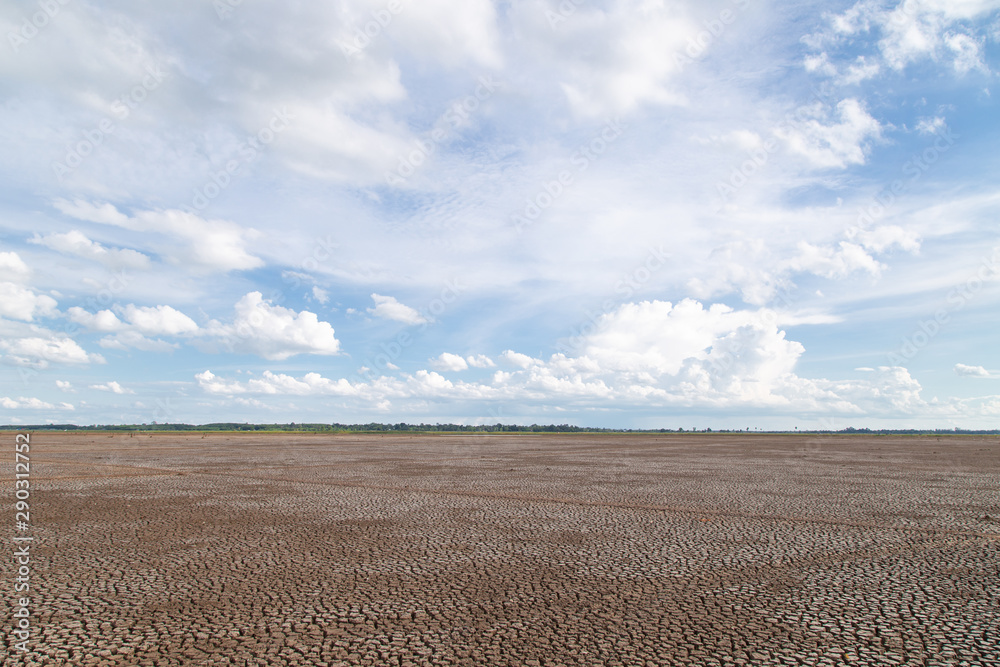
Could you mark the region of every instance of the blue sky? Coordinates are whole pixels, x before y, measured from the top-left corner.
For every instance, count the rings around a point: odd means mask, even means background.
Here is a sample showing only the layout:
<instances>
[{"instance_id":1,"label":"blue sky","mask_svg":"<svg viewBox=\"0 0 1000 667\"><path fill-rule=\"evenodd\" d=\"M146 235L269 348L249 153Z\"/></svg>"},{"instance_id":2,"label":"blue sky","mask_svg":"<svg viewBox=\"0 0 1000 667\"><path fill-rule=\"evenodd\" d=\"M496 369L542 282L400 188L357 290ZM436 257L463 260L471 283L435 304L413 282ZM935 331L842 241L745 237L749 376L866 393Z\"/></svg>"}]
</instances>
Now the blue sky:
<instances>
[{"instance_id":1,"label":"blue sky","mask_svg":"<svg viewBox=\"0 0 1000 667\"><path fill-rule=\"evenodd\" d=\"M691 428L996 427L1000 416L1000 355L996 341L1000 267L1000 133L996 79L1000 63L1000 0L873 2L763 2L348 0L324 3L2 1L0 204L0 423L343 422L572 423L589 426Z\"/></svg>"}]
</instances>

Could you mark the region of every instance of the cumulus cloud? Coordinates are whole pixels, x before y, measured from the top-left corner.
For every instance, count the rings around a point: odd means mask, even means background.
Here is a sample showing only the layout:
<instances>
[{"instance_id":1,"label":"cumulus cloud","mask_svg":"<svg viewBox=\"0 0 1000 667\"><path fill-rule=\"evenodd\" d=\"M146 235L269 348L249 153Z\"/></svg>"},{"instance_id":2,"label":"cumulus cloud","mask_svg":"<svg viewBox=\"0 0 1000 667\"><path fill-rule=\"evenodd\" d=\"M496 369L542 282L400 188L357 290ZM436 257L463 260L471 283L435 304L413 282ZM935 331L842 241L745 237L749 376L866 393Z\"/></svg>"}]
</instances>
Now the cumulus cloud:
<instances>
[{"instance_id":1,"label":"cumulus cloud","mask_svg":"<svg viewBox=\"0 0 1000 667\"><path fill-rule=\"evenodd\" d=\"M885 267L870 255L861 245L848 242L840 242L837 247L816 246L804 241L798 244L798 254L788 261L788 267L793 270L812 273L829 279L843 278L857 271L866 272L873 276L879 276Z\"/></svg>"},{"instance_id":2,"label":"cumulus cloud","mask_svg":"<svg viewBox=\"0 0 1000 667\"><path fill-rule=\"evenodd\" d=\"M95 313L91 313L80 307L76 306L67 309L67 315L71 321L93 331L108 332L122 330L126 325L110 310L102 310Z\"/></svg>"},{"instance_id":3,"label":"cumulus cloud","mask_svg":"<svg viewBox=\"0 0 1000 667\"><path fill-rule=\"evenodd\" d=\"M936 117L924 118L919 119L916 129L920 134L927 135L940 134L946 127L946 120L942 117L934 116Z\"/></svg>"},{"instance_id":4,"label":"cumulus cloud","mask_svg":"<svg viewBox=\"0 0 1000 667\"><path fill-rule=\"evenodd\" d=\"M195 376L200 387L208 393L225 395L256 394L274 395L278 394L306 396L317 395L326 395L349 396L358 394L358 390L346 379L332 380L323 377L317 373L308 373L298 379L288 375L265 371L260 378L254 378L244 382L223 380L214 375L211 371L207 370Z\"/></svg>"},{"instance_id":5,"label":"cumulus cloud","mask_svg":"<svg viewBox=\"0 0 1000 667\"><path fill-rule=\"evenodd\" d=\"M81 257L95 261L110 269L128 268L137 269L144 269L149 267L150 263L149 257L132 249L109 249L98 243L91 240L78 230L73 230L66 233L55 233L44 236L37 234L27 242L44 246L61 253Z\"/></svg>"},{"instance_id":6,"label":"cumulus cloud","mask_svg":"<svg viewBox=\"0 0 1000 667\"><path fill-rule=\"evenodd\" d=\"M839 77L839 83L843 85L854 85L875 77L881 72L882 68L878 62L871 62L863 56L859 56L855 62L848 66L844 72Z\"/></svg>"},{"instance_id":7,"label":"cumulus cloud","mask_svg":"<svg viewBox=\"0 0 1000 667\"><path fill-rule=\"evenodd\" d=\"M106 336L100 339L98 343L102 348L126 351L130 348L150 352L170 352L179 348L179 344L157 339L151 339L134 330L120 332L112 336Z\"/></svg>"},{"instance_id":8,"label":"cumulus cloud","mask_svg":"<svg viewBox=\"0 0 1000 667\"><path fill-rule=\"evenodd\" d=\"M207 334L221 339L229 350L238 353L252 354L271 360L283 360L298 354L335 355L340 353L340 343L335 337L333 327L328 323L319 320L316 314L308 311L299 312L272 304L257 291L246 294L235 305L235 316L232 323L224 324L214 320L206 327Z\"/></svg>"},{"instance_id":9,"label":"cumulus cloud","mask_svg":"<svg viewBox=\"0 0 1000 667\"><path fill-rule=\"evenodd\" d=\"M246 244L260 235L257 231L226 220L203 218L195 214L180 210L140 211L130 217L120 212L111 204L95 204L81 200L69 201L60 199L54 202L55 207L66 215L77 219L111 225L149 234L165 235L183 244L179 247L167 248L168 256L173 263L189 266L202 270L223 272L258 268L264 265L263 260L249 253Z\"/></svg>"},{"instance_id":10,"label":"cumulus cloud","mask_svg":"<svg viewBox=\"0 0 1000 667\"><path fill-rule=\"evenodd\" d=\"M321 305L325 305L329 300L329 293L325 290L317 286L313 286L312 291L312 298L321 304Z\"/></svg>"},{"instance_id":11,"label":"cumulus cloud","mask_svg":"<svg viewBox=\"0 0 1000 667\"><path fill-rule=\"evenodd\" d=\"M0 275L19 281L21 281L30 274L30 269L24 262L16 252L0 252Z\"/></svg>"},{"instance_id":12,"label":"cumulus cloud","mask_svg":"<svg viewBox=\"0 0 1000 667\"><path fill-rule=\"evenodd\" d=\"M401 401L500 401L538 406L649 407L683 406L718 407L770 407L798 414L812 412L847 414L881 413L914 414L952 410L954 406L936 407L921 398L921 385L903 367L874 368L864 379L847 381L800 378L794 369L804 349L800 343L786 339L770 311L737 311L722 305L705 306L690 299L676 304L656 301L627 304L605 315L578 347L542 360L509 350L500 355L513 370L496 372L485 382L455 382L430 369L353 383L312 373L297 377L269 372L248 380L221 379L208 370L195 376L201 389L209 394L229 396L255 395L339 396L365 406L395 404ZM458 354L436 358L460 368Z\"/></svg>"},{"instance_id":13,"label":"cumulus cloud","mask_svg":"<svg viewBox=\"0 0 1000 667\"><path fill-rule=\"evenodd\" d=\"M958 363L954 367L955 373L961 376L985 378L1000 378L1000 372L992 372L981 366L974 366Z\"/></svg>"},{"instance_id":14,"label":"cumulus cloud","mask_svg":"<svg viewBox=\"0 0 1000 667\"><path fill-rule=\"evenodd\" d=\"M105 359L99 354L88 353L73 340L69 338L53 338L27 337L13 340L0 340L0 349L6 353L7 360L17 365L39 368L47 368L51 363L60 364L82 365L93 363L105 363Z\"/></svg>"},{"instance_id":15,"label":"cumulus cloud","mask_svg":"<svg viewBox=\"0 0 1000 667\"><path fill-rule=\"evenodd\" d=\"M604 316L597 322L596 331L583 341L575 368L617 372L651 381L661 377L693 373L703 379L722 367L725 377L737 376L762 380L789 373L804 349L800 344L785 340L775 323L752 311L736 311L719 303L706 309L700 302L688 299L675 305L669 302L655 301L627 304ZM587 369L579 363L583 359L595 361L596 367Z\"/></svg>"},{"instance_id":16,"label":"cumulus cloud","mask_svg":"<svg viewBox=\"0 0 1000 667\"><path fill-rule=\"evenodd\" d=\"M143 307L129 304L125 306L115 305L113 310L107 309L91 313L79 307L72 307L66 312L69 319L91 331L114 333L101 339L99 343L104 348L122 350L130 348L153 352L167 352L176 349L179 345L147 336L188 336L200 333L199 327L191 318L170 306L162 305L151 307Z\"/></svg>"},{"instance_id":17,"label":"cumulus cloud","mask_svg":"<svg viewBox=\"0 0 1000 667\"><path fill-rule=\"evenodd\" d=\"M110 381L105 383L90 385L89 388L95 390L108 392L121 395L122 394L133 394L134 391L124 388L116 381Z\"/></svg>"},{"instance_id":18,"label":"cumulus cloud","mask_svg":"<svg viewBox=\"0 0 1000 667\"><path fill-rule=\"evenodd\" d=\"M496 364L488 356L481 354L476 355L470 355L465 359L470 367L479 368L484 368L495 367Z\"/></svg>"},{"instance_id":19,"label":"cumulus cloud","mask_svg":"<svg viewBox=\"0 0 1000 667\"><path fill-rule=\"evenodd\" d=\"M879 35L877 43L878 57L890 68L900 71L910 64L927 58L950 63L956 72L963 75L972 69L987 70L981 56L981 39L968 32L968 21L986 16L1000 7L996 0L964 0L960 2L950 2L946 0L904 0L889 8L869 0L862 0L844 12L830 16L830 24L826 30L806 37L805 42L817 49L875 30Z\"/></svg>"},{"instance_id":20,"label":"cumulus cloud","mask_svg":"<svg viewBox=\"0 0 1000 667\"><path fill-rule=\"evenodd\" d=\"M438 357L429 361L435 370L444 371L459 371L466 370L469 366L468 362L462 357L453 353L444 352Z\"/></svg>"},{"instance_id":21,"label":"cumulus cloud","mask_svg":"<svg viewBox=\"0 0 1000 667\"><path fill-rule=\"evenodd\" d=\"M529 368L543 363L541 360L535 359L527 355L510 350L506 350L501 353L500 358L507 363L520 368Z\"/></svg>"},{"instance_id":22,"label":"cumulus cloud","mask_svg":"<svg viewBox=\"0 0 1000 667\"><path fill-rule=\"evenodd\" d=\"M149 335L170 335L174 336L194 333L198 331L198 326L190 317L167 305L161 305L153 307L137 307L133 303L119 309L125 319L139 332Z\"/></svg>"},{"instance_id":23,"label":"cumulus cloud","mask_svg":"<svg viewBox=\"0 0 1000 667\"><path fill-rule=\"evenodd\" d=\"M41 400L37 398L18 397L17 399L12 399L8 397L0 397L0 407L9 410L52 410L56 409L66 411L70 411L75 409L72 404L66 403L52 404Z\"/></svg>"},{"instance_id":24,"label":"cumulus cloud","mask_svg":"<svg viewBox=\"0 0 1000 667\"><path fill-rule=\"evenodd\" d=\"M865 164L871 143L882 137L882 125L865 110L860 101L850 98L838 102L835 113L820 103L798 110L801 119L775 130L775 134L784 141L789 150L802 156L813 166L819 168L845 168L851 164Z\"/></svg>"},{"instance_id":25,"label":"cumulus cloud","mask_svg":"<svg viewBox=\"0 0 1000 667\"><path fill-rule=\"evenodd\" d=\"M871 61L864 56L858 56L854 62L849 64L842 70L829 60L829 56L825 51L818 54L807 55L804 60L805 71L818 73L834 78L839 85L855 85L875 77L882 71L881 63Z\"/></svg>"},{"instance_id":26,"label":"cumulus cloud","mask_svg":"<svg viewBox=\"0 0 1000 667\"><path fill-rule=\"evenodd\" d=\"M366 310L376 317L398 321L409 325L422 324L428 322L428 318L415 309L399 302L394 297L381 295L374 293L370 296L376 305Z\"/></svg>"},{"instance_id":27,"label":"cumulus cloud","mask_svg":"<svg viewBox=\"0 0 1000 667\"><path fill-rule=\"evenodd\" d=\"M855 234L852 240L859 242L863 247L876 253L883 253L895 247L911 253L917 253L920 248L920 236L912 230L906 230L897 225L883 225L869 230L863 230Z\"/></svg>"},{"instance_id":28,"label":"cumulus cloud","mask_svg":"<svg viewBox=\"0 0 1000 667\"><path fill-rule=\"evenodd\" d=\"M67 381L56 380L55 385L62 391L70 393L76 393L71 383Z\"/></svg>"},{"instance_id":29,"label":"cumulus cloud","mask_svg":"<svg viewBox=\"0 0 1000 667\"><path fill-rule=\"evenodd\" d=\"M948 49L952 51L954 59L953 64L954 70L960 74L965 74L974 68L984 72L990 71L981 57L981 45L978 40L969 35L961 33L946 33L944 37L944 42Z\"/></svg>"},{"instance_id":30,"label":"cumulus cloud","mask_svg":"<svg viewBox=\"0 0 1000 667\"><path fill-rule=\"evenodd\" d=\"M57 302L49 296L36 294L33 290L23 287L11 282L0 282L0 316L23 321L34 321L36 317L46 317L54 315L56 311Z\"/></svg>"},{"instance_id":31,"label":"cumulus cloud","mask_svg":"<svg viewBox=\"0 0 1000 667\"><path fill-rule=\"evenodd\" d=\"M790 247L777 247L760 239L748 239L727 243L714 248L708 256L701 276L689 278L687 282L689 293L699 299L709 299L717 295L739 291L744 302L754 305L763 305L774 299L779 292L793 286L796 274L812 274L831 280L839 280L861 272L878 279L886 266L876 257L897 249L917 255L921 247L921 237L916 231L896 225L883 225L869 229L849 228L846 235L848 240L835 243L812 243L801 241Z\"/></svg>"}]
</instances>

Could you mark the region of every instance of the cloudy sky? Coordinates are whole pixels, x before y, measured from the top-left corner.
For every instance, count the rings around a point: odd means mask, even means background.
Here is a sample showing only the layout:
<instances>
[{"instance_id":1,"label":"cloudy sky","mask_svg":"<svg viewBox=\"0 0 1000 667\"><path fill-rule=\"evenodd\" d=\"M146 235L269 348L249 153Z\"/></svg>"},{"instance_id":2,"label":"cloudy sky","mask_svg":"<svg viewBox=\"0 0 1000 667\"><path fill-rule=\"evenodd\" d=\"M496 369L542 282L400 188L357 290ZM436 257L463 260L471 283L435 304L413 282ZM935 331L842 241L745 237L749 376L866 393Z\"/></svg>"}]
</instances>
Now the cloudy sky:
<instances>
[{"instance_id":1,"label":"cloudy sky","mask_svg":"<svg viewBox=\"0 0 1000 667\"><path fill-rule=\"evenodd\" d=\"M0 423L343 422L573 423L592 426L690 428L996 427L1000 421L1000 214L1000 0L811 1L719 0L343 0L329 1L196 0L2 1L0 65Z\"/></svg>"}]
</instances>

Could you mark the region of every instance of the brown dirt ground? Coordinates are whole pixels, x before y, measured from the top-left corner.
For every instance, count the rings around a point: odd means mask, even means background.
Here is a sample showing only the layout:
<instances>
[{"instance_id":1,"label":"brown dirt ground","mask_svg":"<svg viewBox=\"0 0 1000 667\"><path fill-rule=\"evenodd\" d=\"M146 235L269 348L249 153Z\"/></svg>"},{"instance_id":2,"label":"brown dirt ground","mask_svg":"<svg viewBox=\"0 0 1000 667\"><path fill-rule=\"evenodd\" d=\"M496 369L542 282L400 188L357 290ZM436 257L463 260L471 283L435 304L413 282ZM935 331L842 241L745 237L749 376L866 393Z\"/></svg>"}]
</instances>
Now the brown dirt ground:
<instances>
[{"instance_id":1,"label":"brown dirt ground","mask_svg":"<svg viewBox=\"0 0 1000 667\"><path fill-rule=\"evenodd\" d=\"M14 652L9 611L0 650L4 665L671 665L1000 664L1000 438L990 437L561 434L507 435L92 434L36 432L31 440L33 652ZM14 599L12 559L5 559L3 597L8 611ZM13 465L6 465L3 485L13 504Z\"/></svg>"}]
</instances>

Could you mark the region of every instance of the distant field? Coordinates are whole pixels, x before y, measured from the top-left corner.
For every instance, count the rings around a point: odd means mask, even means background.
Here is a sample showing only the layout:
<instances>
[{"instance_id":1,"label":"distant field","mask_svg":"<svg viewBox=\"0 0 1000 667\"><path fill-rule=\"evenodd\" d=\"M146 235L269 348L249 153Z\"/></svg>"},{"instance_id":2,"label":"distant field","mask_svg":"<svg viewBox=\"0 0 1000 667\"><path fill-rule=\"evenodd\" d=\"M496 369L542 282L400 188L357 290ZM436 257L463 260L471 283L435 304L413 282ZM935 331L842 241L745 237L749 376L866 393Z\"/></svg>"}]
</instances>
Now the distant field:
<instances>
[{"instance_id":1,"label":"distant field","mask_svg":"<svg viewBox=\"0 0 1000 667\"><path fill-rule=\"evenodd\" d=\"M23 664L82 665L458 665L1000 664L1000 437L878 436L543 434L125 434L37 432L31 438L34 651ZM17 665L8 612L0 663ZM16 599L10 576L3 577L5 609ZM8 462L3 486L13 506L13 467Z\"/></svg>"}]
</instances>

